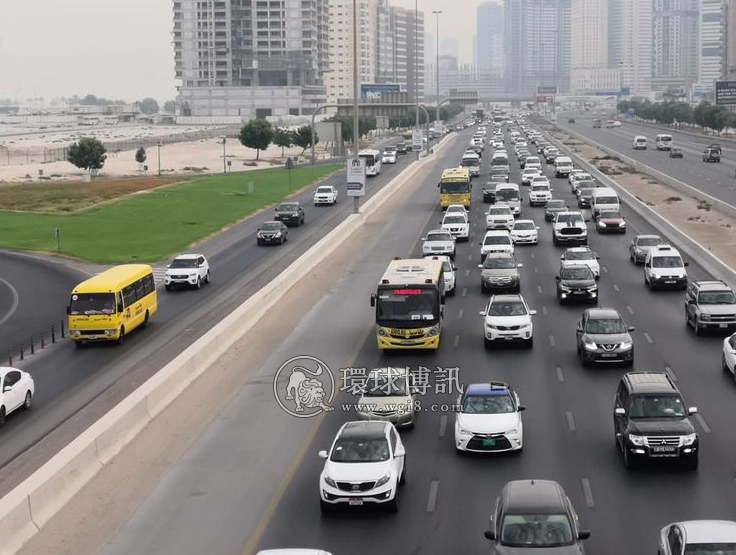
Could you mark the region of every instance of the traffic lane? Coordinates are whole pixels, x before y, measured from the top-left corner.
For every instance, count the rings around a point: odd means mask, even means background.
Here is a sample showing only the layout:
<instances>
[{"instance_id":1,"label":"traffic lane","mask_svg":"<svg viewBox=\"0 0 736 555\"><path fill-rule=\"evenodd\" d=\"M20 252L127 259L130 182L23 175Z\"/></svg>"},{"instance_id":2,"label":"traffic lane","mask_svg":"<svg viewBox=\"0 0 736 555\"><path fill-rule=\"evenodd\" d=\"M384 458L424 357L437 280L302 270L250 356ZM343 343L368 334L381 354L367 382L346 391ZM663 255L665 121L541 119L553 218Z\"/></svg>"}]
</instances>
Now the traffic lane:
<instances>
[{"instance_id":1,"label":"traffic lane","mask_svg":"<svg viewBox=\"0 0 736 555\"><path fill-rule=\"evenodd\" d=\"M220 553L242 553L249 530L238 516L251 514L258 509L247 493L272 479L272 490L278 489L284 458L272 463L260 460L269 469L256 480L248 460L269 456L273 435L269 435L254 444L262 454L258 456L239 442L238 427L258 427L253 423L268 421L272 431L288 424L289 430L279 435L278 451L288 446L296 452L304 437L294 437L294 428L301 425L303 420L290 424L289 417L280 416L271 391L264 391L265 396L255 408L246 390L223 411L184 459L174 467L168 476L109 541L101 552L107 555L130 552L131 547L138 551L162 553L201 553L205 548ZM281 364L292 357L308 354L318 356L336 373L338 368L354 366L355 346L362 346L364 337L373 330L372 319L353 316L364 312L371 313L368 290L373 286L395 253L400 254L410 249L410 244L420 242L420 232L427 224L429 214L423 203L425 198L437 199L436 188L431 186L439 177L440 168L431 174L402 208L387 207L387 211L408 212L400 218L389 218L385 227L370 222L364 247L366 256L355 257L346 272L352 279L337 278L329 296L317 300L312 310L290 323L293 334L284 334L283 343L273 348L273 354L260 369L254 384L271 384L272 377ZM210 514L217 522L216 526L201 528L202 514ZM207 492L196 496L196 510L188 501L196 492ZM306 460L316 459L316 453L308 450ZM290 463L297 453L287 454L284 459ZM221 447L234 441L236 445L226 450ZM325 345L332 345L326 353ZM324 325L331 322L335 327Z\"/></svg>"},{"instance_id":2,"label":"traffic lane","mask_svg":"<svg viewBox=\"0 0 736 555\"><path fill-rule=\"evenodd\" d=\"M36 342L40 344L40 333L50 338L51 326L55 325L58 332L61 319L65 316L64 303L59 303L59 299L66 299L73 286L84 278L82 274L59 263L46 261L33 257L10 252L0 252L0 359L5 365L10 350L14 351L15 357L21 342L28 351L30 336L35 336Z\"/></svg>"},{"instance_id":3,"label":"traffic lane","mask_svg":"<svg viewBox=\"0 0 736 555\"><path fill-rule=\"evenodd\" d=\"M684 159L671 159L666 151L656 151L653 147L653 140L648 150L633 150L632 143L634 136L638 134L645 134L643 129L639 131L632 129L626 123L619 128L609 129L596 129L583 125L558 124L563 128L571 130L651 167L729 204L736 205L736 180L734 176L734 167L725 154L722 163L706 163L701 160L702 149L687 149ZM675 146L679 145L675 140Z\"/></svg>"},{"instance_id":4,"label":"traffic lane","mask_svg":"<svg viewBox=\"0 0 736 555\"><path fill-rule=\"evenodd\" d=\"M77 349L67 340L53 348L52 352L28 361L23 368L33 373L36 386L33 411L11 417L1 432L4 440L0 446L0 466L4 466L67 420L91 422L106 412L113 403L120 400L222 319L238 305L269 282L348 215L350 211L349 203L341 203L334 207L318 207L303 228L291 228L291 240L281 247L257 247L254 236L256 223L247 223L254 228L241 242L212 259L212 283L197 291L179 290L159 293L160 308L146 329L129 335L123 345L102 344ZM406 166L397 163L394 167L369 181L368 196L375 194ZM27 475L44 462L45 450L36 450L31 456L34 462L13 465ZM48 452L53 453L77 434L70 432L61 433ZM67 298L71 289L81 280L77 280L53 302L58 306L60 298ZM88 405L104 392L106 398L92 408ZM74 415L84 406L86 416L73 420ZM311 202L312 190L304 193Z\"/></svg>"}]
</instances>

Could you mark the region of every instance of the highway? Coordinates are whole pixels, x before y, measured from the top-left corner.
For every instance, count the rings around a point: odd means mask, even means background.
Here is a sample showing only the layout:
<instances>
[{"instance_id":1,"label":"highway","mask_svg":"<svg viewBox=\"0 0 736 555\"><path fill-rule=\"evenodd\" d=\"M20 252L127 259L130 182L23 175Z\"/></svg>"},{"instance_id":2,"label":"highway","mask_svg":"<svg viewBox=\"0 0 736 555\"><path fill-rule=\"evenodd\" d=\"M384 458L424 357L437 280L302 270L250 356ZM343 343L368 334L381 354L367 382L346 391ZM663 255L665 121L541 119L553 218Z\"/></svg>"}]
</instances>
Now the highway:
<instances>
[{"instance_id":1,"label":"highway","mask_svg":"<svg viewBox=\"0 0 736 555\"><path fill-rule=\"evenodd\" d=\"M235 307L267 283L353 211L352 199L346 196L344 171L329 178L325 183L335 185L339 191L339 203L334 206L313 206L312 198L314 186L293 197L305 204L306 220L305 226L290 229L288 242L282 246L256 246L255 232L260 222L271 219L270 210L241 222L195 250L209 256L212 281L200 290L178 290L166 292L159 286L159 310L145 330L138 330L127 337L123 345L90 345L76 350L69 339L27 361L22 367L33 374L36 385L33 411L10 416L0 433L0 477L2 494L9 490L121 399L218 322ZM39 282L29 281L28 287L35 285L35 299L28 288L25 298L33 298L32 308L43 299L45 310L52 309L55 316L63 312L71 288L82 279L61 281L45 292L41 284L46 282L44 274ZM406 167L416 155L401 155L396 165L384 165L380 176L368 180L366 200ZM5 295L0 284L0 302L4 302Z\"/></svg>"},{"instance_id":2,"label":"highway","mask_svg":"<svg viewBox=\"0 0 736 555\"><path fill-rule=\"evenodd\" d=\"M659 129L623 119L621 127L606 129L605 124L606 118L603 118L604 128L592 129L592 115L574 114L575 123L570 125L568 121L573 114L563 113L558 116L558 126L564 129L569 129L690 185L729 204L736 206L736 150L729 141L722 141L722 160L719 164L702 162L702 151L709 144L717 142L715 138L700 137L667 129ZM674 147L681 149L684 155L682 159L670 158L667 151L657 151L655 147L655 138L658 133L672 134ZM637 135L645 135L648 140L648 150L636 150L632 148L633 138Z\"/></svg>"},{"instance_id":3,"label":"highway","mask_svg":"<svg viewBox=\"0 0 736 555\"><path fill-rule=\"evenodd\" d=\"M543 209L523 205L523 218L532 217L540 226L540 244L515 249L518 261L522 263L522 294L534 310L534 348L484 350L479 312L490 297L480 293L478 242L486 231L480 187L490 168L487 150L481 179L475 179L471 241L457 246L458 294L447 302L440 351L433 353L381 354L376 348L369 297L391 257L420 255L421 237L441 219L436 183L441 163L404 206L394 206L386 225L376 228L351 265L308 312L297 316L248 387L241 391L123 522L115 522L97 554L118 555L127 553L249 555L256 549L309 546L340 554L362 555L385 551L402 554L484 553L490 548L483 536L497 495L506 481L523 478L546 478L560 481L580 516L582 528L593 530L586 551L601 555L654 554L661 526L679 519L732 518L736 510L736 449L732 437L735 385L720 369L721 336L694 336L684 322L682 292L650 292L643 284L643 269L629 263L627 245L634 234L657 232L646 222L627 209L628 235L591 236L591 244L601 258L600 305L616 308L635 330L635 370L667 370L679 386L688 405L699 407L700 467L694 473L667 465L626 472L614 443L612 420L614 392L624 367L582 368L576 357L573 329L585 306L560 306L555 298L555 277L562 248L553 247L550 226L544 222ZM315 423L280 415L269 395L270 379L282 361L305 354L321 356L331 368L395 366L457 367L460 384L503 380L515 387L524 405L525 447L521 454L469 456L456 454L453 444L454 415L440 410L422 412L415 429L400 432L407 451L407 484L402 488L399 514L348 510L325 518L319 513L318 480L322 465L316 451L328 447L341 424L351 418L339 405L356 399L342 392L333 410ZM444 156L444 166L455 165L472 133L466 130ZM430 391L422 399L422 406L455 402L456 393ZM555 197L573 201L566 179L555 179L549 169ZM706 271L691 262L688 275L694 279L707 277ZM518 177L518 168L512 155L512 182Z\"/></svg>"}]
</instances>

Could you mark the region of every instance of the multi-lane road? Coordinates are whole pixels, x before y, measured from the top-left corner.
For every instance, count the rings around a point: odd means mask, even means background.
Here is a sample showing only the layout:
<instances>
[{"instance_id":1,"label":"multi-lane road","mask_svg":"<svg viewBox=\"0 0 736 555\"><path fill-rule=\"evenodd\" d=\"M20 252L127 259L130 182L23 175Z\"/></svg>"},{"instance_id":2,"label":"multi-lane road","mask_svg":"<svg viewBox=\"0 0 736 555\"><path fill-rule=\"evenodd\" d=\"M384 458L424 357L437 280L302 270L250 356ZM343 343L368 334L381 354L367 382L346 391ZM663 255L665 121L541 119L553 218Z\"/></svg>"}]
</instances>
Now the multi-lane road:
<instances>
[{"instance_id":1,"label":"multi-lane road","mask_svg":"<svg viewBox=\"0 0 736 555\"><path fill-rule=\"evenodd\" d=\"M547 478L561 482L580 516L582 527L593 530L585 548L596 554L654 554L660 527L677 519L732 518L736 510L736 447L731 436L736 386L720 369L721 336L694 336L684 322L682 292L650 292L643 284L643 269L629 263L627 245L634 233L657 233L648 223L624 207L629 235L599 236L592 232L591 244L601 258L600 305L616 308L635 329L636 370L666 370L676 382L689 405L700 409L695 421L701 440L700 468L693 473L666 464L633 472L625 470L615 445L612 424L614 391L624 367L582 368L576 356L573 330L585 306L560 306L555 297L555 279L562 248L555 248L541 209L523 205L523 218L533 218L540 227L540 244L516 248L517 261L522 262L522 294L534 310L534 348L484 350L480 315L489 295L480 293L479 242L486 229L480 184L488 174L489 155L473 190L472 238L457 247L458 291L447 303L440 349L435 353L381 354L376 347L369 297L391 257L421 256L421 237L441 219L436 182L442 167L455 166L471 134L463 131L459 141L443 154L443 159L404 205L394 207L387 225L375 229L356 260L331 285L329 293L304 314L294 316L282 341L251 383L226 408L120 526L116 524L98 554L115 555L128 553L249 555L255 549L283 547L319 547L337 555L381 552L434 554L487 552L489 545L483 537L497 494L508 479ZM270 379L282 361L305 354L322 356L331 368L395 366L457 368L460 384L501 380L514 386L527 408L524 417L525 444L523 453L514 455L458 456L453 445L454 414L439 410L422 412L414 430L401 432L407 452L408 480L402 491L399 514L346 510L329 518L319 514L318 479L322 464L316 451L328 447L341 424L352 417L339 406L354 399L344 392L318 426L281 414L270 396ZM430 390L422 399L423 406L454 403L458 393ZM556 197L574 201L567 182L549 172ZM692 263L688 271L692 279L709 277L704 269ZM512 161L512 181L518 181L519 167Z\"/></svg>"},{"instance_id":2,"label":"multi-lane road","mask_svg":"<svg viewBox=\"0 0 736 555\"><path fill-rule=\"evenodd\" d=\"M209 257L212 277L211 283L200 290L159 291L159 311L146 329L131 334L123 345L92 345L76 350L68 339L26 361L23 368L33 374L36 384L33 411L10 417L1 431L0 458L0 493L5 493L121 399L273 278L353 211L352 200L346 196L344 171L329 178L323 183L335 185L339 191L339 203L334 206L313 207L312 198L314 187L294 196L305 205L306 225L290 229L289 240L284 246L262 247L256 246L255 233L259 223L272 218L268 212L248 219L204 244L200 251ZM41 318L40 322L53 323L64 310L70 290L85 276L76 276L70 271L50 285L44 272L19 264L43 264L15 260L14 267L25 276L25 283L18 285L17 275L7 278L16 284L21 305L33 323L33 327L16 317L18 324L13 326L14 342L35 332L39 315L48 313L54 316ZM384 165L380 175L369 179L365 200L372 196L416 158L415 154L400 156L396 165ZM4 291L0 280L0 308L12 305L12 293Z\"/></svg>"}]
</instances>

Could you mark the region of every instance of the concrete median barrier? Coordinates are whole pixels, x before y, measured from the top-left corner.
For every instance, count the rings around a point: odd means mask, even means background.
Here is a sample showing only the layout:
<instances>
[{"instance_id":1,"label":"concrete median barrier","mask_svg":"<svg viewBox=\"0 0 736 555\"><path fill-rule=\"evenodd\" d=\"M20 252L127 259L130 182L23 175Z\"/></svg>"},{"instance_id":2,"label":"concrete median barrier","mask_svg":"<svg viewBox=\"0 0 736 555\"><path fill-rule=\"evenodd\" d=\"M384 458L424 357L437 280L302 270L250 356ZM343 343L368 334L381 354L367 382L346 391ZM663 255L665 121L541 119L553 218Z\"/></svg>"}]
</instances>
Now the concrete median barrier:
<instances>
[{"instance_id":1,"label":"concrete median barrier","mask_svg":"<svg viewBox=\"0 0 736 555\"><path fill-rule=\"evenodd\" d=\"M328 257L370 217L425 166L435 162L437 155L457 135L451 134L444 137L434 148L435 155L414 162L363 205L361 213L349 216L302 255L276 278L253 295L215 326L76 438L29 477L0 500L0 555L10 555L16 552L107 464L158 414L162 411L239 339L254 327L264 314L276 304L284 293Z\"/></svg>"}]
</instances>

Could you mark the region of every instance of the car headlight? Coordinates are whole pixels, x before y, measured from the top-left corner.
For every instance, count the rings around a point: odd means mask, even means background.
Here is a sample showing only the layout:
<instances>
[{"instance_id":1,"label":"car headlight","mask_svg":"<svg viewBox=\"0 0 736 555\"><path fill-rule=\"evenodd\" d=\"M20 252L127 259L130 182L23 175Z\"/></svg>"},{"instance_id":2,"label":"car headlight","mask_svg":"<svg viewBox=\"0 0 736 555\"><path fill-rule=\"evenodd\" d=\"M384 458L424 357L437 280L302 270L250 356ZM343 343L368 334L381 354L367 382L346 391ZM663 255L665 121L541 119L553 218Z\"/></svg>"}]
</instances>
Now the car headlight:
<instances>
[{"instance_id":1,"label":"car headlight","mask_svg":"<svg viewBox=\"0 0 736 555\"><path fill-rule=\"evenodd\" d=\"M473 435L473 432L464 428L460 427L459 429L458 427L458 435Z\"/></svg>"},{"instance_id":2,"label":"car headlight","mask_svg":"<svg viewBox=\"0 0 736 555\"><path fill-rule=\"evenodd\" d=\"M593 292L597 291L598 288L597 285L592 285L594 286L589 286L586 290L589 292Z\"/></svg>"},{"instance_id":3,"label":"car headlight","mask_svg":"<svg viewBox=\"0 0 736 555\"><path fill-rule=\"evenodd\" d=\"M114 335L117 331L117 329L105 329L104 331L105 335Z\"/></svg>"},{"instance_id":4,"label":"car headlight","mask_svg":"<svg viewBox=\"0 0 736 555\"><path fill-rule=\"evenodd\" d=\"M620 344L620 348L624 350L629 349L633 346L633 342L630 340L628 341L624 341Z\"/></svg>"},{"instance_id":5,"label":"car headlight","mask_svg":"<svg viewBox=\"0 0 736 555\"><path fill-rule=\"evenodd\" d=\"M595 350L597 346L591 339L587 337L583 337L583 342L586 350Z\"/></svg>"},{"instance_id":6,"label":"car headlight","mask_svg":"<svg viewBox=\"0 0 736 555\"><path fill-rule=\"evenodd\" d=\"M636 446L643 446L645 443L645 438L646 437L637 435L631 434L627 437L631 443Z\"/></svg>"},{"instance_id":7,"label":"car headlight","mask_svg":"<svg viewBox=\"0 0 736 555\"><path fill-rule=\"evenodd\" d=\"M282 233L281 232L277 232L275 235L275 237L281 237Z\"/></svg>"},{"instance_id":8,"label":"car headlight","mask_svg":"<svg viewBox=\"0 0 736 555\"><path fill-rule=\"evenodd\" d=\"M437 335L439 332L439 325L435 325L429 330L428 335L433 336Z\"/></svg>"},{"instance_id":9,"label":"car headlight","mask_svg":"<svg viewBox=\"0 0 736 555\"><path fill-rule=\"evenodd\" d=\"M570 288L566 286L562 285L560 288L562 292L569 293L571 292L571 288Z\"/></svg>"},{"instance_id":10,"label":"car headlight","mask_svg":"<svg viewBox=\"0 0 736 555\"><path fill-rule=\"evenodd\" d=\"M518 429L516 428L514 428L505 432L505 435L517 435L518 433Z\"/></svg>"},{"instance_id":11,"label":"car headlight","mask_svg":"<svg viewBox=\"0 0 736 555\"><path fill-rule=\"evenodd\" d=\"M711 319L711 315L709 314L701 313L699 317L700 320L709 320Z\"/></svg>"},{"instance_id":12,"label":"car headlight","mask_svg":"<svg viewBox=\"0 0 736 555\"><path fill-rule=\"evenodd\" d=\"M381 478L375 483L374 487L376 488L385 485L390 480L391 476L389 473Z\"/></svg>"},{"instance_id":13,"label":"car headlight","mask_svg":"<svg viewBox=\"0 0 736 555\"><path fill-rule=\"evenodd\" d=\"M324 479L325 483L329 485L330 487L337 488L335 481L330 477L326 475L325 475Z\"/></svg>"},{"instance_id":14,"label":"car headlight","mask_svg":"<svg viewBox=\"0 0 736 555\"><path fill-rule=\"evenodd\" d=\"M291 217L296 217L298 216L298 212L295 212L291 214L293 216Z\"/></svg>"},{"instance_id":15,"label":"car headlight","mask_svg":"<svg viewBox=\"0 0 736 555\"><path fill-rule=\"evenodd\" d=\"M692 433L682 437L682 445L685 446L689 446L693 444L696 440L697 439L697 435L696 433Z\"/></svg>"},{"instance_id":16,"label":"car headlight","mask_svg":"<svg viewBox=\"0 0 736 555\"><path fill-rule=\"evenodd\" d=\"M598 223L599 228L600 227L605 228L606 226L606 224L604 222L600 221Z\"/></svg>"},{"instance_id":17,"label":"car headlight","mask_svg":"<svg viewBox=\"0 0 736 555\"><path fill-rule=\"evenodd\" d=\"M378 331L378 335L381 336L386 336L388 335L386 331L382 328L379 328Z\"/></svg>"}]
</instances>

